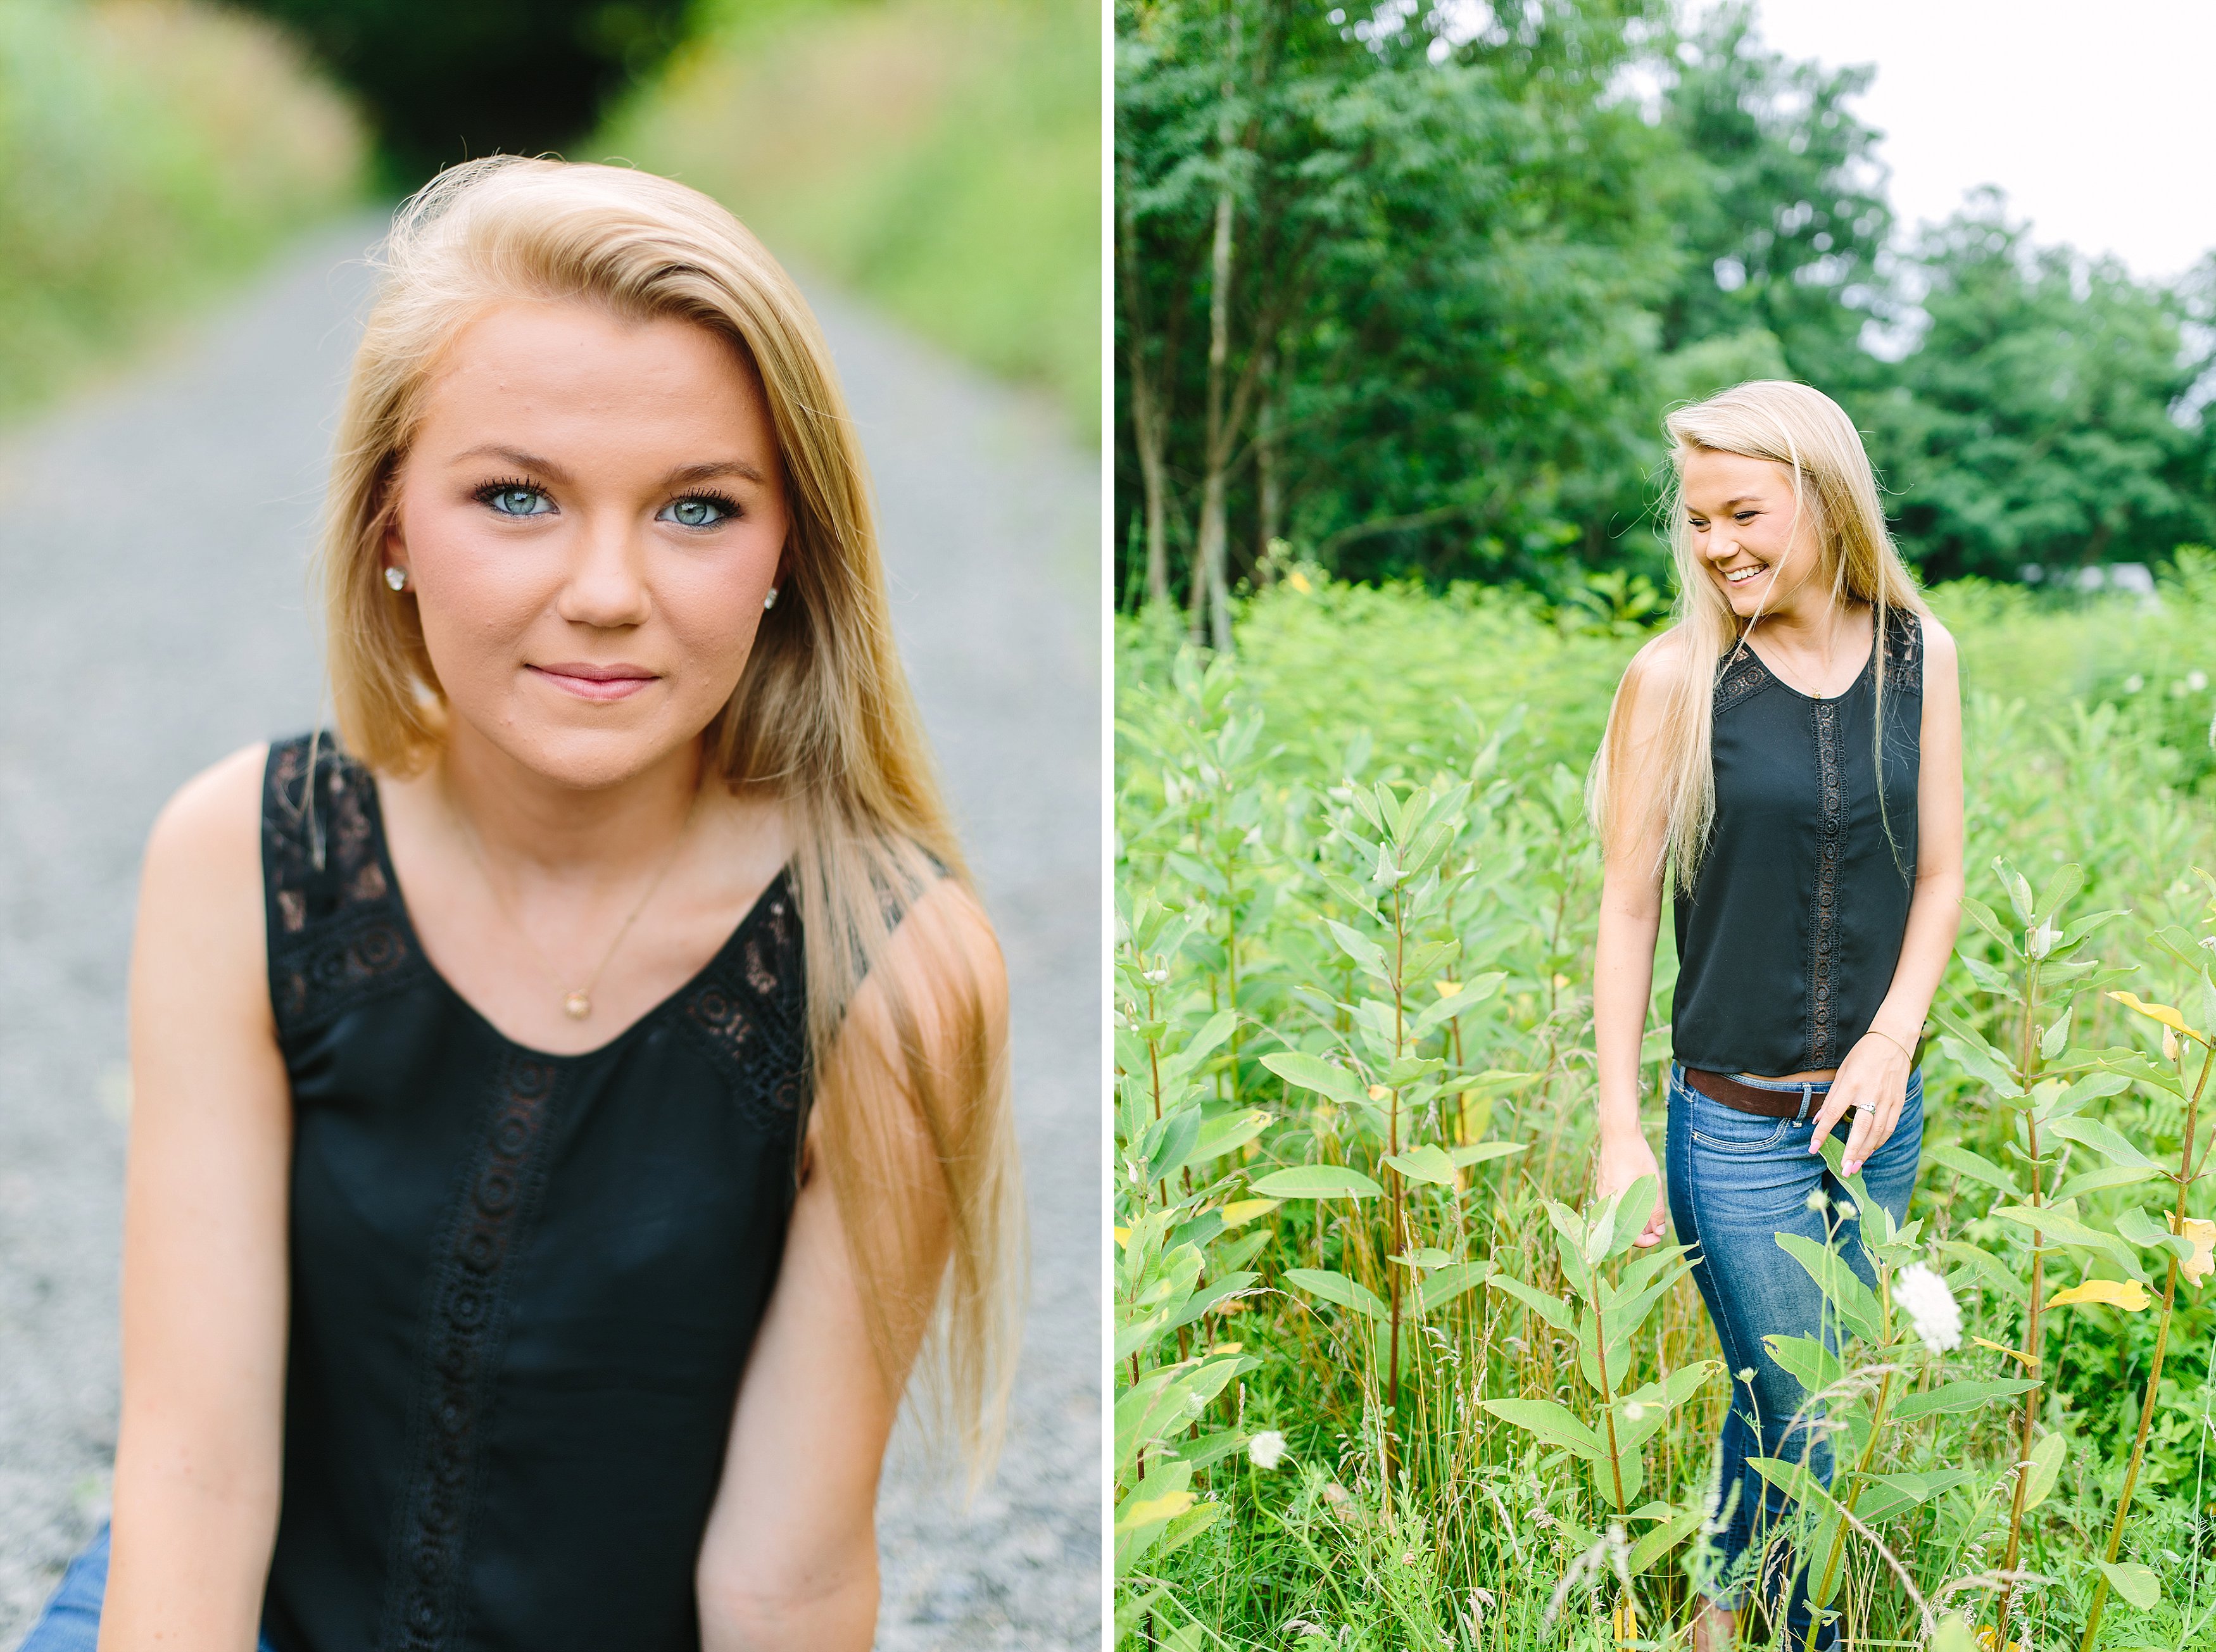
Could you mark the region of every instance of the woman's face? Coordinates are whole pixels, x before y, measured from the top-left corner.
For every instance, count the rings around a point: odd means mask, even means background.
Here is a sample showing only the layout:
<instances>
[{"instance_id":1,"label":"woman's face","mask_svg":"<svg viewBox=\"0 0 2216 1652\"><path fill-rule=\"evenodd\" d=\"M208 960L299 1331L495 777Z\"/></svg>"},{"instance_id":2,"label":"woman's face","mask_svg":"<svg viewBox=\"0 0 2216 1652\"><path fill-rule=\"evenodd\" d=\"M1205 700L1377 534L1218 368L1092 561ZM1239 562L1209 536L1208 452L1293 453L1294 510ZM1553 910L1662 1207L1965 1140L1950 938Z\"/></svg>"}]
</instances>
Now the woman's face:
<instances>
[{"instance_id":1,"label":"woman's face","mask_svg":"<svg viewBox=\"0 0 2216 1652\"><path fill-rule=\"evenodd\" d=\"M479 737L530 769L572 786L604 787L637 774L696 737L732 693L747 661L788 533L787 505L769 412L755 373L726 339L681 319L627 322L586 303L515 302L486 311L459 334L437 369L420 427L396 478L397 507L384 552L388 564L405 570L426 643L459 737Z\"/></svg>"},{"instance_id":2,"label":"woman's face","mask_svg":"<svg viewBox=\"0 0 2216 1652\"><path fill-rule=\"evenodd\" d=\"M1694 554L1740 619L1796 611L1811 600L1819 607L1829 599L1813 533L1800 531L1790 469L1774 461L1705 449L1694 449L1681 460L1683 503Z\"/></svg>"}]
</instances>

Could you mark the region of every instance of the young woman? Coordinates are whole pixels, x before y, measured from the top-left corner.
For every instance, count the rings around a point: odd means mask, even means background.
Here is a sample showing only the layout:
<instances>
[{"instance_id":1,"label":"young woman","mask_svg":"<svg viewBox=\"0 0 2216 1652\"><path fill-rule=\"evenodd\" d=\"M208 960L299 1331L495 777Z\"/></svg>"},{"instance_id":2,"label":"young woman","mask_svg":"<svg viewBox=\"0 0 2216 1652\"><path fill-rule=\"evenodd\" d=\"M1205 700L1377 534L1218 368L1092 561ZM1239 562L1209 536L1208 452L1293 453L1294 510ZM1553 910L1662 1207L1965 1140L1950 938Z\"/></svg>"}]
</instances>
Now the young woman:
<instances>
[{"instance_id":1,"label":"young woman","mask_svg":"<svg viewBox=\"0 0 2216 1652\"><path fill-rule=\"evenodd\" d=\"M1678 622L1640 651L1625 674L1593 771L1592 804L1606 854L1594 977L1602 1198L1658 1173L1639 1118L1639 1057L1664 894L1671 895L1677 953L1665 1177L1640 1244L1657 1243L1669 1222L1696 1251L1696 1276L1734 1378L1720 1449L1720 1591L1695 1624L1696 1647L1732 1645L1746 1572L1760 1568L1773 1581L1791 1557L1764 1551L1786 1502L1746 1464L1751 1457L1801 1457L1828 1482L1831 1457L1794 1379L1767 1355L1764 1336L1822 1333L1819 1293L1776 1236L1839 1236L1858 1272L1869 1275L1846 1193L1819 1148L1844 1123L1843 1167L1899 1219L1916 1177L1923 1113L1917 1039L1955 937L1963 878L1961 726L1955 652L1888 539L1869 465L1853 425L1837 404L1807 385L1750 382L1670 415ZM1799 1587L1782 1604L1797 1648L1808 1631L1808 1606Z\"/></svg>"},{"instance_id":2,"label":"young woman","mask_svg":"<svg viewBox=\"0 0 2216 1652\"><path fill-rule=\"evenodd\" d=\"M188 783L158 820L147 851L130 1004L134 1090L125 1236L123 1406L111 1529L76 1563L27 1648L297 1652L459 1649L867 1649L877 1610L873 1498L896 1406L937 1309L933 1386L976 1467L988 1456L1011 1365L1017 1184L1005 1076L1005 980L993 935L969 889L894 650L860 453L816 323L783 271L727 213L688 188L621 170L499 157L447 172L401 213L339 427L323 565L336 731L241 752Z\"/></svg>"}]
</instances>

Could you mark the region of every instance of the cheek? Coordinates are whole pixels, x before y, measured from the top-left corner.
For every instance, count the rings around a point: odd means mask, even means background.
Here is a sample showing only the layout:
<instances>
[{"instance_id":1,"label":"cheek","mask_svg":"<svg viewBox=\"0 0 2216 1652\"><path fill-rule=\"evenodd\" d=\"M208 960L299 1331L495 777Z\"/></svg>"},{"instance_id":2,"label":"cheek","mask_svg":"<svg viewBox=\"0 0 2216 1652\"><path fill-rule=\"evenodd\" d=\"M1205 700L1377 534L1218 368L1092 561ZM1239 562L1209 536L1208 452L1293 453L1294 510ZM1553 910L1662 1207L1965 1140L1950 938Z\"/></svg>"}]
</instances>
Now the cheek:
<instances>
[{"instance_id":1,"label":"cheek","mask_svg":"<svg viewBox=\"0 0 2216 1652\"><path fill-rule=\"evenodd\" d=\"M559 559L533 547L492 541L466 514L434 509L404 513L411 576L427 644L443 679L468 661L440 659L440 649L465 639L477 645L519 638L553 598L561 576Z\"/></svg>"}]
</instances>

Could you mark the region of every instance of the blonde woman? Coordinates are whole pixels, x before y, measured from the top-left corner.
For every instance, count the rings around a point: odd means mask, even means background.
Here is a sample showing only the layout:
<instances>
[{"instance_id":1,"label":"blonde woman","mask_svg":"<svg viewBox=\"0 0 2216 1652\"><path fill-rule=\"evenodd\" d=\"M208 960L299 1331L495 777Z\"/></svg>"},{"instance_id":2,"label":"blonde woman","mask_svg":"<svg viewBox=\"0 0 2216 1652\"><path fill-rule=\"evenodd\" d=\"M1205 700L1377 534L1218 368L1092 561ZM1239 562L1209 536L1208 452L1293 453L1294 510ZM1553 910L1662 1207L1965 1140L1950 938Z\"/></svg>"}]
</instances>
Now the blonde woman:
<instances>
[{"instance_id":1,"label":"blonde woman","mask_svg":"<svg viewBox=\"0 0 2216 1652\"><path fill-rule=\"evenodd\" d=\"M1005 977L993 935L970 891L892 645L861 456L816 323L785 274L727 212L678 184L621 170L496 158L448 172L403 209L341 419L323 561L336 731L240 753L188 784L158 820L146 856L131 1002L134 1089L124 1258L124 1396L111 1529L76 1563L27 1648L306 1652L455 1649L867 1649L877 1610L873 1501L888 1430L928 1328L941 1411L978 1468L990 1456L1012 1354L1017 1181L1005 1080Z\"/></svg>"},{"instance_id":2,"label":"blonde woman","mask_svg":"<svg viewBox=\"0 0 2216 1652\"><path fill-rule=\"evenodd\" d=\"M1844 1127L1843 1168L1899 1218L1916 1177L1923 1112L1918 1037L1955 937L1963 883L1961 725L1955 652L1887 537L1869 464L1852 423L1831 400L1804 385L1750 382L1670 415L1678 622L1640 651L1624 675L1592 774L1592 802L1606 856L1595 967L1601 1197L1657 1176L1655 1203L1640 1243L1657 1243L1669 1224L1697 1251L1695 1274L1734 1378L1720 1447L1718 1587L1694 1625L1696 1647L1733 1645L1745 1582L1755 1575L1801 1646L1812 1616L1791 1556L1769 1539L1787 1505L1746 1464L1756 1456L1806 1458L1828 1483L1831 1457L1793 1378L1768 1356L1765 1335L1825 1334L1817 1287L1776 1236L1839 1235L1858 1272L1869 1275L1846 1190L1819 1155L1819 1143ZM1639 1058L1665 892L1671 897L1677 954L1664 1178L1639 1120Z\"/></svg>"}]
</instances>

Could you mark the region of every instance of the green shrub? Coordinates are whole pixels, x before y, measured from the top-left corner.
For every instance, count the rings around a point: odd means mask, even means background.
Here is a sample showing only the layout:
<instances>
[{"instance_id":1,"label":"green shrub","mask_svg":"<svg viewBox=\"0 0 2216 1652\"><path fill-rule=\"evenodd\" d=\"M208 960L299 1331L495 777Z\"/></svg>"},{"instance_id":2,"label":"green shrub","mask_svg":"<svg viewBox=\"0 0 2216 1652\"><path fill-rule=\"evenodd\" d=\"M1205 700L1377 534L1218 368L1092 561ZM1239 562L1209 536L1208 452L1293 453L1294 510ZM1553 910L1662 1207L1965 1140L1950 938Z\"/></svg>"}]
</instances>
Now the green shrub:
<instances>
[{"instance_id":1,"label":"green shrub","mask_svg":"<svg viewBox=\"0 0 2216 1652\"><path fill-rule=\"evenodd\" d=\"M682 179L731 205L778 252L872 300L919 333L992 373L1050 389L1088 439L1099 430L1100 314L1099 10L1083 0L892 0L869 5L820 3L728 6L595 140L593 151Z\"/></svg>"},{"instance_id":2,"label":"green shrub","mask_svg":"<svg viewBox=\"0 0 2216 1652\"><path fill-rule=\"evenodd\" d=\"M1714 1589L1697 1545L1724 1388L1706 1312L1667 1249L1625 1260L1623 1225L1589 1197L1594 1130L1591 982L1599 869L1579 784L1634 636L1604 617L1495 590L1350 588L1305 567L1242 606L1235 656L1202 656L1159 613L1118 623L1115 1140L1117 1645L1446 1647L1473 1652L1677 1646L1696 1591ZM1930 594L1961 647L1970 893L1926 1051L1924 1162L1906 1227L1873 1223L1881 1290L1849 1288L1822 1250L1803 1248L1848 1332L1837 1363L1811 1344L1785 1350L1831 1390L1836 1499L1781 1458L1758 1470L1801 1498L1799 1559L1856 1645L1967 1647L1967 1633L1924 1618L1959 1612L2028 1651L2216 1644L2215 1291L2194 1246L2207 1238L2216 879L2206 765L2216 559L2188 549L2154 605L2115 596L2071 607L1973 583ZM1941 1273L1963 1318L1958 1346L1911 1335L1891 1287L1915 1264ZM1665 922L1641 1065L1649 1139L1658 1139L1673 959ZM1757 1614L1744 1645L1776 1644Z\"/></svg>"},{"instance_id":3,"label":"green shrub","mask_svg":"<svg viewBox=\"0 0 2216 1652\"><path fill-rule=\"evenodd\" d=\"M23 409L96 359L137 338L258 258L286 232L357 197L365 151L360 126L346 103L310 74L300 54L276 30L235 14L195 4L136 3L82 7L50 0L0 0L0 415Z\"/></svg>"}]
</instances>

